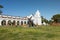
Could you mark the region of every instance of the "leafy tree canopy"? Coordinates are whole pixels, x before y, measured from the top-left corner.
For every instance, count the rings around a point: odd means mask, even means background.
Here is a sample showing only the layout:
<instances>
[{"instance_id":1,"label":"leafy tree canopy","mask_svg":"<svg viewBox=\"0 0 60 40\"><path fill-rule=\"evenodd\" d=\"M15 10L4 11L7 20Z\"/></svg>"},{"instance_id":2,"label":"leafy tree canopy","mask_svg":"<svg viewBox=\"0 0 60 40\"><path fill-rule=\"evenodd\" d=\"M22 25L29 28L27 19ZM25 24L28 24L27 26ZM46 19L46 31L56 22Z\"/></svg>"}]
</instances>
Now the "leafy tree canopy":
<instances>
[{"instance_id":1,"label":"leafy tree canopy","mask_svg":"<svg viewBox=\"0 0 60 40\"><path fill-rule=\"evenodd\" d=\"M60 14L55 14L57 15L53 15L53 17L51 18L54 22L58 23L56 22L60 22Z\"/></svg>"},{"instance_id":2,"label":"leafy tree canopy","mask_svg":"<svg viewBox=\"0 0 60 40\"><path fill-rule=\"evenodd\" d=\"M60 19L60 14L55 14L57 15L53 15L52 19L55 20L56 19Z\"/></svg>"},{"instance_id":3,"label":"leafy tree canopy","mask_svg":"<svg viewBox=\"0 0 60 40\"><path fill-rule=\"evenodd\" d=\"M1 6L0 4L0 8L3 8L2 4Z\"/></svg>"},{"instance_id":4,"label":"leafy tree canopy","mask_svg":"<svg viewBox=\"0 0 60 40\"><path fill-rule=\"evenodd\" d=\"M41 15L42 20L42 24L43 22L48 23L48 20L42 16Z\"/></svg>"}]
</instances>

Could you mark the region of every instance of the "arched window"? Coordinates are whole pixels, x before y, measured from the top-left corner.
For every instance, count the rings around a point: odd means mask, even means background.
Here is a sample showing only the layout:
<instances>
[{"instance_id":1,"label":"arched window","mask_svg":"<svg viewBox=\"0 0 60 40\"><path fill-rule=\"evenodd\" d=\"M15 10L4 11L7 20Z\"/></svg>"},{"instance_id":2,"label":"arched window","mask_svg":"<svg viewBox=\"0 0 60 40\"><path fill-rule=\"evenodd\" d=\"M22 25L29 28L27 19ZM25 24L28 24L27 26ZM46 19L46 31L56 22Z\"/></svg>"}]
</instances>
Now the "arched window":
<instances>
[{"instance_id":1,"label":"arched window","mask_svg":"<svg viewBox=\"0 0 60 40\"><path fill-rule=\"evenodd\" d=\"M2 25L6 25L6 20L2 20L1 23Z\"/></svg>"},{"instance_id":2,"label":"arched window","mask_svg":"<svg viewBox=\"0 0 60 40\"><path fill-rule=\"evenodd\" d=\"M8 20L8 25L11 25L12 24L11 20Z\"/></svg>"},{"instance_id":3,"label":"arched window","mask_svg":"<svg viewBox=\"0 0 60 40\"><path fill-rule=\"evenodd\" d=\"M24 24L26 24L26 21L24 21Z\"/></svg>"},{"instance_id":4,"label":"arched window","mask_svg":"<svg viewBox=\"0 0 60 40\"><path fill-rule=\"evenodd\" d=\"M12 25L15 25L16 21L15 23L15 20L13 20Z\"/></svg>"},{"instance_id":5,"label":"arched window","mask_svg":"<svg viewBox=\"0 0 60 40\"><path fill-rule=\"evenodd\" d=\"M21 21L21 25L23 25L23 21Z\"/></svg>"},{"instance_id":6,"label":"arched window","mask_svg":"<svg viewBox=\"0 0 60 40\"><path fill-rule=\"evenodd\" d=\"M17 25L19 25L19 21L17 21Z\"/></svg>"}]
</instances>

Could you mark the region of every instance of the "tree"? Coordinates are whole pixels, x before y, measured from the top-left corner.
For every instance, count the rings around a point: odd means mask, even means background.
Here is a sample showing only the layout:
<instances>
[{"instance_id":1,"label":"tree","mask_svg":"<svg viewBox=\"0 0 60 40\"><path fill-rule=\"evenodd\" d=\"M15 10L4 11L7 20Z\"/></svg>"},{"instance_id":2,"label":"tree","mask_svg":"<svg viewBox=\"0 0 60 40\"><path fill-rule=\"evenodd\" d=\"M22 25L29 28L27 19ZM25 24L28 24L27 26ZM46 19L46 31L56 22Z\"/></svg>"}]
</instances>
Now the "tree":
<instances>
[{"instance_id":1,"label":"tree","mask_svg":"<svg viewBox=\"0 0 60 40\"><path fill-rule=\"evenodd\" d=\"M0 16L2 13L1 8L3 8L2 4L1 6L0 4Z\"/></svg>"},{"instance_id":2,"label":"tree","mask_svg":"<svg viewBox=\"0 0 60 40\"><path fill-rule=\"evenodd\" d=\"M33 17L29 17L31 18L28 18L28 23L29 27L34 26L34 24L32 20L30 19Z\"/></svg>"},{"instance_id":3,"label":"tree","mask_svg":"<svg viewBox=\"0 0 60 40\"><path fill-rule=\"evenodd\" d=\"M44 20L43 16L41 16L42 23L43 25Z\"/></svg>"},{"instance_id":4,"label":"tree","mask_svg":"<svg viewBox=\"0 0 60 40\"><path fill-rule=\"evenodd\" d=\"M42 24L43 22L48 23L48 20L42 16L41 15L42 20Z\"/></svg>"},{"instance_id":5,"label":"tree","mask_svg":"<svg viewBox=\"0 0 60 40\"><path fill-rule=\"evenodd\" d=\"M51 18L54 22L58 23L59 22L60 24L60 14L56 14L55 16L54 14L52 18Z\"/></svg>"},{"instance_id":6,"label":"tree","mask_svg":"<svg viewBox=\"0 0 60 40\"><path fill-rule=\"evenodd\" d=\"M48 24L52 24L53 22L54 21L50 20L49 19Z\"/></svg>"},{"instance_id":7,"label":"tree","mask_svg":"<svg viewBox=\"0 0 60 40\"><path fill-rule=\"evenodd\" d=\"M43 20L45 21L43 22L48 23L48 20L46 19Z\"/></svg>"}]
</instances>

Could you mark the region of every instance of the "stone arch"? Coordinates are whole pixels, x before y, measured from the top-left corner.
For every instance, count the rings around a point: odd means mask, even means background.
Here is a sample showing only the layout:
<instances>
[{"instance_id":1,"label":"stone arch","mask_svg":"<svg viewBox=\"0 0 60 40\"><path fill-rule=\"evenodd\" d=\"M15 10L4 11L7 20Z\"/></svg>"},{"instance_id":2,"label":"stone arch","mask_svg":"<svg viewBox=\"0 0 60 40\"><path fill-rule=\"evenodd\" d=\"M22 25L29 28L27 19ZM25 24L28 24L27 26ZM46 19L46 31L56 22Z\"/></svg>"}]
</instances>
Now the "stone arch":
<instances>
[{"instance_id":1,"label":"stone arch","mask_svg":"<svg viewBox=\"0 0 60 40\"><path fill-rule=\"evenodd\" d=\"M24 24L26 24L26 21L24 21Z\"/></svg>"},{"instance_id":2,"label":"stone arch","mask_svg":"<svg viewBox=\"0 0 60 40\"><path fill-rule=\"evenodd\" d=\"M21 25L23 25L23 21L21 21Z\"/></svg>"},{"instance_id":3,"label":"stone arch","mask_svg":"<svg viewBox=\"0 0 60 40\"><path fill-rule=\"evenodd\" d=\"M15 25L16 23L15 19L14 21L13 19L12 25Z\"/></svg>"},{"instance_id":4,"label":"stone arch","mask_svg":"<svg viewBox=\"0 0 60 40\"><path fill-rule=\"evenodd\" d=\"M17 21L17 25L19 25L19 21Z\"/></svg>"},{"instance_id":5,"label":"stone arch","mask_svg":"<svg viewBox=\"0 0 60 40\"><path fill-rule=\"evenodd\" d=\"M8 20L8 25L11 25L12 24L11 20Z\"/></svg>"},{"instance_id":6,"label":"stone arch","mask_svg":"<svg viewBox=\"0 0 60 40\"><path fill-rule=\"evenodd\" d=\"M6 20L2 20L1 23L1 25L6 25Z\"/></svg>"}]
</instances>

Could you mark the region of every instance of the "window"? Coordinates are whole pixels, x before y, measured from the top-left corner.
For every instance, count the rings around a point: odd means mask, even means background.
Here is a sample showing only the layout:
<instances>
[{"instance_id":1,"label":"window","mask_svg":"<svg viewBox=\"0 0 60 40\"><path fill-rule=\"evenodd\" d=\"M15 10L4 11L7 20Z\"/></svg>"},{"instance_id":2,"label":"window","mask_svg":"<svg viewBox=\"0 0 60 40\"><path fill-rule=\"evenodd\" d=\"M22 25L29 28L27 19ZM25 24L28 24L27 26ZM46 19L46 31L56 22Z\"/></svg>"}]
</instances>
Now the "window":
<instances>
[{"instance_id":1,"label":"window","mask_svg":"<svg viewBox=\"0 0 60 40\"><path fill-rule=\"evenodd\" d=\"M12 24L11 20L8 20L8 25L11 25Z\"/></svg>"},{"instance_id":2,"label":"window","mask_svg":"<svg viewBox=\"0 0 60 40\"><path fill-rule=\"evenodd\" d=\"M21 25L23 25L23 21L21 21Z\"/></svg>"},{"instance_id":3,"label":"window","mask_svg":"<svg viewBox=\"0 0 60 40\"><path fill-rule=\"evenodd\" d=\"M26 24L26 21L24 21L24 24Z\"/></svg>"},{"instance_id":4,"label":"window","mask_svg":"<svg viewBox=\"0 0 60 40\"><path fill-rule=\"evenodd\" d=\"M19 21L17 21L17 25L19 25Z\"/></svg>"},{"instance_id":5,"label":"window","mask_svg":"<svg viewBox=\"0 0 60 40\"><path fill-rule=\"evenodd\" d=\"M4 25L6 25L6 20L2 20L1 24Z\"/></svg>"}]
</instances>

